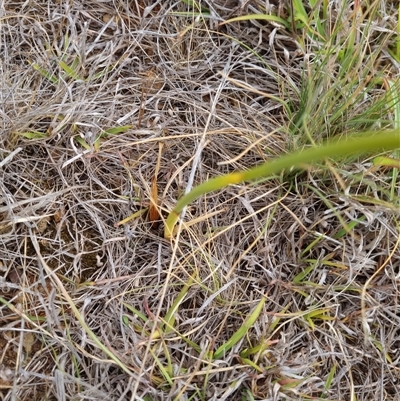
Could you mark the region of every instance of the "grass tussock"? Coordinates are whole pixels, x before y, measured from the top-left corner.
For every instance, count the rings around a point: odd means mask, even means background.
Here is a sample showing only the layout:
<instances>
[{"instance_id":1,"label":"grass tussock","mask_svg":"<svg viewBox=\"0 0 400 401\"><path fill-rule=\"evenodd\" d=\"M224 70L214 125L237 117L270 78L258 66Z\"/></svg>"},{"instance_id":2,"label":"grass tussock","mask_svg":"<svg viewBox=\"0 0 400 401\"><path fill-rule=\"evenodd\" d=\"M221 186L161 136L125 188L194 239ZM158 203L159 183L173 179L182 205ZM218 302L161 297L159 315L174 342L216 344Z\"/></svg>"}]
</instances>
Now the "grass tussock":
<instances>
[{"instance_id":1,"label":"grass tussock","mask_svg":"<svg viewBox=\"0 0 400 401\"><path fill-rule=\"evenodd\" d=\"M399 225L399 150L328 159L249 182L237 182L196 199L183 211L176 236L169 241L163 237L165 218L183 195L210 178L245 170L285 154L368 131L400 131L400 20L397 1L291 1L286 5L276 1L99 1L66 1L4 2L0 11L1 86L0 119L0 400L7 400L357 400L399 400L399 280L400 276Z\"/></svg>"}]
</instances>

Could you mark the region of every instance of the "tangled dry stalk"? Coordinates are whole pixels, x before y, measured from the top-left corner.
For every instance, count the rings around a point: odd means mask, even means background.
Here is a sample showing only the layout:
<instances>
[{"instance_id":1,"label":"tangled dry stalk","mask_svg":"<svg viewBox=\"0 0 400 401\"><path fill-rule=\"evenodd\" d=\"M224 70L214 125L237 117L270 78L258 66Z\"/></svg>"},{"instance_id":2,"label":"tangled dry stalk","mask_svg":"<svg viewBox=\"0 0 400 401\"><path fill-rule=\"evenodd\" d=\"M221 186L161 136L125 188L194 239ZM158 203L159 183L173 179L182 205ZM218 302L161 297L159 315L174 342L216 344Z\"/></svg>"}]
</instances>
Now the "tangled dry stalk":
<instances>
[{"instance_id":1,"label":"tangled dry stalk","mask_svg":"<svg viewBox=\"0 0 400 401\"><path fill-rule=\"evenodd\" d=\"M344 166L327 163L298 174L289 173L260 183L235 186L198 200L186 212L178 241L171 243L162 238L162 222L157 226L146 217L145 209L155 202L163 218L182 194L210 177L252 166L306 143L307 139L289 132L296 122L286 105L296 109L303 103L298 91L313 54L303 51L297 39L271 23L256 21L218 25L233 16L271 11L286 14L280 1L201 1L211 14L209 18L196 17L185 1L46 1L0 3L1 54L0 215L0 400L318 400L400 400L400 321L399 290L400 268L398 204L400 189L388 170L371 166L370 158ZM396 20L395 1L380 4L382 16L371 36L371 53L383 34L391 41ZM212 355L240 329L264 296L265 302L255 323L218 359ZM381 96L383 87L368 88L363 102L348 107L351 118L365 110L373 96ZM399 78L399 69L382 46L379 65L395 80ZM159 153L161 157L157 179L158 201L152 188ZM332 83L340 74L334 65L325 78ZM338 18L340 2L332 2L332 19Z\"/></svg>"}]
</instances>

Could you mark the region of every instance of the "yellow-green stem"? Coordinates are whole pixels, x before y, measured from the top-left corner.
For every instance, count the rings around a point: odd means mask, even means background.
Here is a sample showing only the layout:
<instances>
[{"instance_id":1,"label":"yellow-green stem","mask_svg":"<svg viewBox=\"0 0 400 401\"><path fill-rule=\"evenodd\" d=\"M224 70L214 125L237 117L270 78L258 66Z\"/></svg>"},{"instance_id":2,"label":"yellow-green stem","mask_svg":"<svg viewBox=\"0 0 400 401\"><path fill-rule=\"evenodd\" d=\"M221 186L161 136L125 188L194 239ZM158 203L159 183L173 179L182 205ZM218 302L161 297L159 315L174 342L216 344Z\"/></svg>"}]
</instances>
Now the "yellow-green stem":
<instances>
[{"instance_id":1,"label":"yellow-green stem","mask_svg":"<svg viewBox=\"0 0 400 401\"><path fill-rule=\"evenodd\" d=\"M225 187L232 184L236 184L243 181L249 181L277 174L286 169L297 168L317 162L327 158L338 158L346 156L371 152L377 153L381 151L393 150L400 147L400 134L399 130L389 130L387 131L375 132L371 131L345 139L336 140L330 141L319 147L312 148L302 151L291 153L245 171L235 172L210 179L194 188L187 194L180 199L168 216L165 224L164 237L169 238L173 237L174 228L182 211L186 206L199 197L205 194Z\"/></svg>"}]
</instances>

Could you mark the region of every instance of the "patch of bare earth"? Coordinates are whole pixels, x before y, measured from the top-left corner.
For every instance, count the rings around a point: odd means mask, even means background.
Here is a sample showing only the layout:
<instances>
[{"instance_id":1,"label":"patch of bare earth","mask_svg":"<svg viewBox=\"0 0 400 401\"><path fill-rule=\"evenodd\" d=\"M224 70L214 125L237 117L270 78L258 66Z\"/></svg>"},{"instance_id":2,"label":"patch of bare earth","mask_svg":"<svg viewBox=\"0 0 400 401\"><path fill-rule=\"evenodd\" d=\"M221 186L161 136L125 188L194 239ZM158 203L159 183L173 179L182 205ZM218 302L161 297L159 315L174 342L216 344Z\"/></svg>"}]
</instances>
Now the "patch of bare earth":
<instances>
[{"instance_id":1,"label":"patch of bare earth","mask_svg":"<svg viewBox=\"0 0 400 401\"><path fill-rule=\"evenodd\" d=\"M184 191L212 177L256 165L295 148L297 141L288 134L288 114L279 98L295 106L299 101L296 89L310 54L303 53L295 38L271 23L251 21L220 26L220 22L231 17L265 11L286 14L277 2L201 1L212 17L196 17L185 2L153 1L7 1L0 4L1 91L0 114L0 400L311 400L400 400L400 317L399 294L400 266L398 211L387 199L392 184L386 172L360 162L348 166L349 171L319 166L298 174L289 172L260 183L235 185L196 200L187 209L177 242L163 239L163 220ZM257 320L241 339L218 360L212 354L239 329L263 297L267 299ZM150 221L145 210L156 201L161 217L159 226ZM348 223L360 219L350 233L342 233L341 219ZM159 158L157 202L152 186ZM382 20L390 30L397 19L395 13ZM385 68L398 78L398 70L385 58ZM379 187L359 183L360 174Z\"/></svg>"}]
</instances>

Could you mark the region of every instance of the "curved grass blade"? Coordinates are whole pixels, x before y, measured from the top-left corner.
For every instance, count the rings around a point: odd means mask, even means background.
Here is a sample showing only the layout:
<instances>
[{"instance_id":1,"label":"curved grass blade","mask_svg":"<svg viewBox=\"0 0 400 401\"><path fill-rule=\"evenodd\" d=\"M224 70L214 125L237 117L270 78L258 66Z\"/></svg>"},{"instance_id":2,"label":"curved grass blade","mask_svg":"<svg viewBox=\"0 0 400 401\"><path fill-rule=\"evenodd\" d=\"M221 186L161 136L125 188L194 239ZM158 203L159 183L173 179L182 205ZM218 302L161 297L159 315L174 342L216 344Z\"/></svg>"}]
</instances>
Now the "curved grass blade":
<instances>
[{"instance_id":1,"label":"curved grass blade","mask_svg":"<svg viewBox=\"0 0 400 401\"><path fill-rule=\"evenodd\" d=\"M238 21L253 20L266 20L270 22L278 23L289 29L290 29L290 24L285 20L279 17L273 15L263 14L248 14L250 15L245 15L237 17L235 17L221 23L220 25L222 25Z\"/></svg>"},{"instance_id":2,"label":"curved grass blade","mask_svg":"<svg viewBox=\"0 0 400 401\"><path fill-rule=\"evenodd\" d=\"M277 174L286 169L299 168L309 165L327 158L339 158L347 156L373 152L392 150L400 147L400 134L399 130L389 130L380 132L370 131L366 132L361 135L357 135L347 139L332 140L321 146L288 154L271 161L245 171L239 171L213 178L197 186L179 200L167 218L164 231L164 237L170 239L174 234L174 229L176 224L183 209L194 200L205 194L225 187L229 185L236 184L245 181L250 181Z\"/></svg>"},{"instance_id":3,"label":"curved grass blade","mask_svg":"<svg viewBox=\"0 0 400 401\"><path fill-rule=\"evenodd\" d=\"M246 335L247 331L250 329L257 319L261 312L266 300L266 297L263 297L252 313L246 319L243 324L232 336L228 341L220 346L216 351L213 356L214 359L219 359Z\"/></svg>"}]
</instances>

